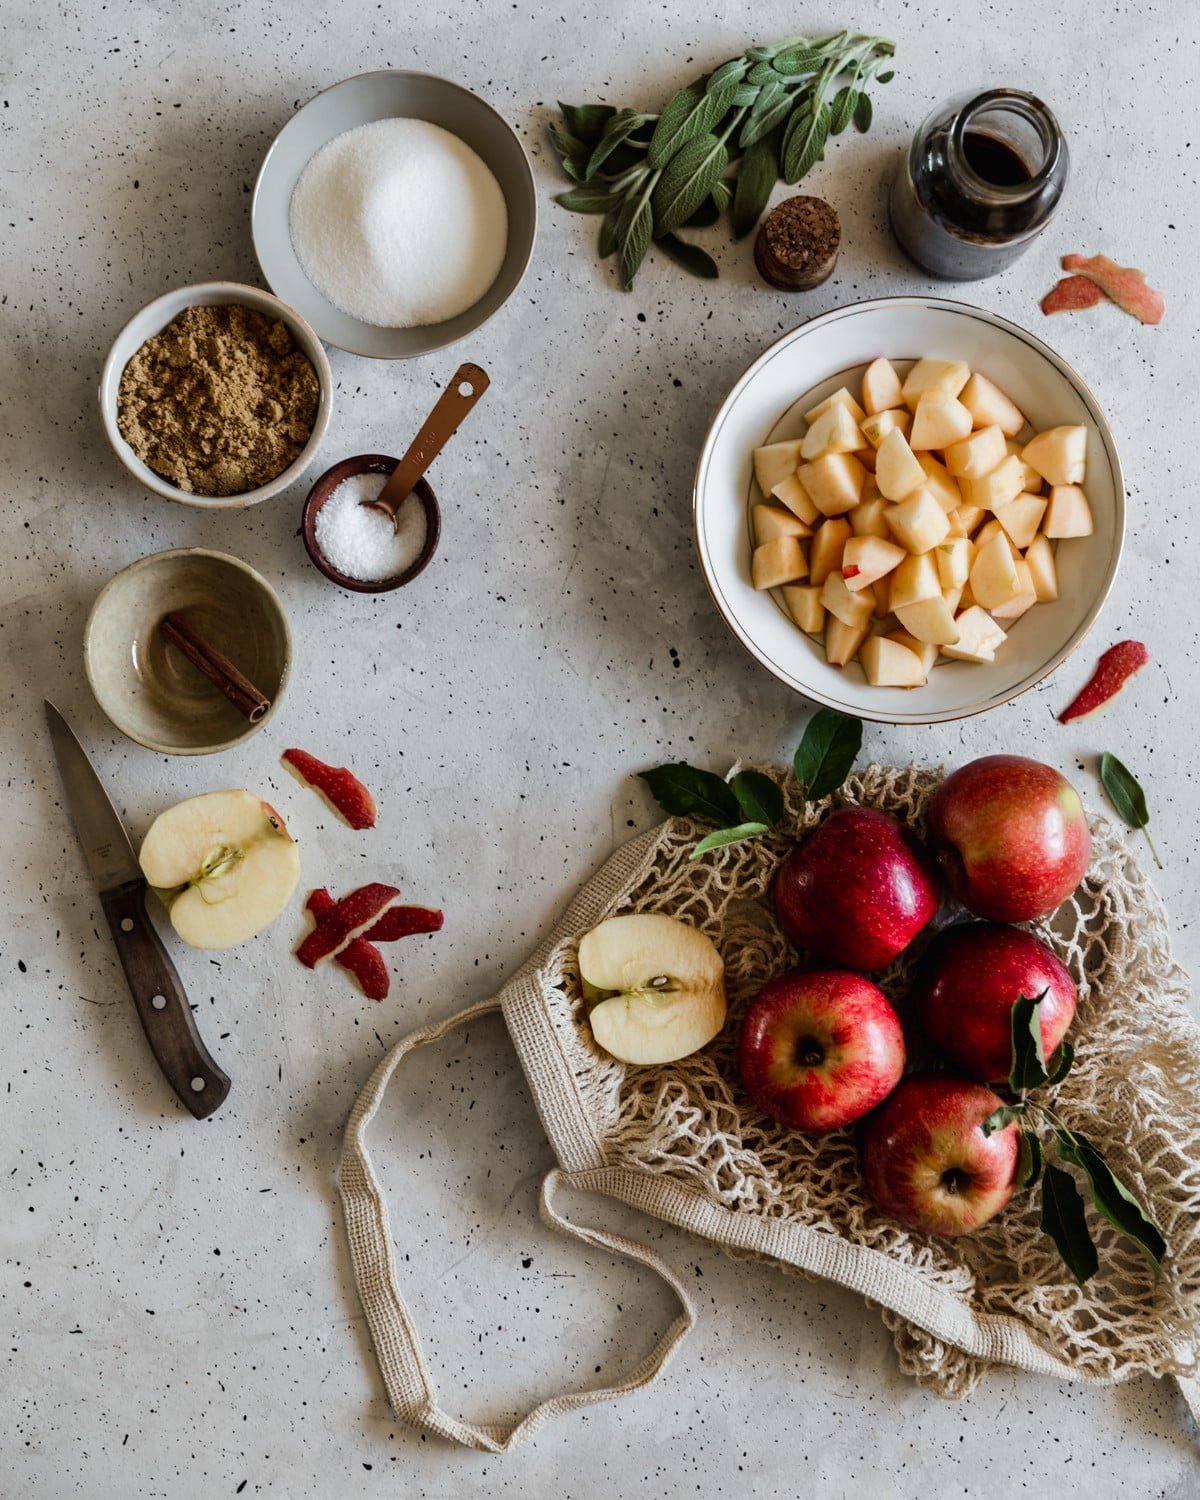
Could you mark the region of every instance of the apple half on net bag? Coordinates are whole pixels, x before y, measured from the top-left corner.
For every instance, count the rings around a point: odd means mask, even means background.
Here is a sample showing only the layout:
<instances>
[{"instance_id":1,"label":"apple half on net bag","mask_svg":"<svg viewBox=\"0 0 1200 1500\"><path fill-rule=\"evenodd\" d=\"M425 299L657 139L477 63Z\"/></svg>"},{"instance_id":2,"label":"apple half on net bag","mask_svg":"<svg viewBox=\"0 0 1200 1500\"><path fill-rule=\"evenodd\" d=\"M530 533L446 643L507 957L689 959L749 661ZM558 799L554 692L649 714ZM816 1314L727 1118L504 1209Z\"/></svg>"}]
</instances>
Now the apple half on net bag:
<instances>
[{"instance_id":1,"label":"apple half on net bag","mask_svg":"<svg viewBox=\"0 0 1200 1500\"><path fill-rule=\"evenodd\" d=\"M578 953L579 972L593 1035L598 1045L618 1060L635 1065L661 1064L678 1060L699 1050L716 1036L725 1022L726 1002L723 959L710 939L696 928L669 916L651 913L617 916L604 921L581 938Z\"/></svg>"}]
</instances>

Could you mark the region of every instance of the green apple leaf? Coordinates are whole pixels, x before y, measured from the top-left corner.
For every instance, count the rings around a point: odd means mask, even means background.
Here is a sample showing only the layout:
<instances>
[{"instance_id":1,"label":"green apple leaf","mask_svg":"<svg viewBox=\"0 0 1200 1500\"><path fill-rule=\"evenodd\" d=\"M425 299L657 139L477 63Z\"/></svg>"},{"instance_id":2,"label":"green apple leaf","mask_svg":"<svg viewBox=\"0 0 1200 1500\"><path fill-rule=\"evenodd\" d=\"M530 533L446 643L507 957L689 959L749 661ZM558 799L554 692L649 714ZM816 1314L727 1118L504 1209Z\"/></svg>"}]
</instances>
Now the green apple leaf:
<instances>
[{"instance_id":1,"label":"green apple leaf","mask_svg":"<svg viewBox=\"0 0 1200 1500\"><path fill-rule=\"evenodd\" d=\"M1022 1103L1011 1105L1003 1105L992 1112L982 1123L981 1128L983 1133L986 1137L1018 1120L1025 1114L1027 1106Z\"/></svg>"},{"instance_id":2,"label":"green apple leaf","mask_svg":"<svg viewBox=\"0 0 1200 1500\"><path fill-rule=\"evenodd\" d=\"M1028 1090L1045 1084L1048 1078L1040 1027L1039 1008L1046 995L1045 990L1035 998L1020 996L1013 1006L1011 1015L1012 1057L1009 1086L1014 1093L1023 1094Z\"/></svg>"},{"instance_id":3,"label":"green apple leaf","mask_svg":"<svg viewBox=\"0 0 1200 1500\"><path fill-rule=\"evenodd\" d=\"M1085 1172L1090 1186L1093 1205L1118 1231L1134 1241L1148 1258L1156 1272L1167 1249L1166 1241L1152 1219L1133 1194L1112 1171L1095 1145L1079 1133L1059 1129L1056 1133L1058 1152L1063 1159L1081 1168Z\"/></svg>"},{"instance_id":4,"label":"green apple leaf","mask_svg":"<svg viewBox=\"0 0 1200 1500\"><path fill-rule=\"evenodd\" d=\"M1087 1226L1084 1202L1073 1177L1062 1169L1047 1162L1044 1173L1041 1228L1054 1242L1072 1277L1082 1286L1098 1269L1098 1256Z\"/></svg>"},{"instance_id":5,"label":"green apple leaf","mask_svg":"<svg viewBox=\"0 0 1200 1500\"><path fill-rule=\"evenodd\" d=\"M749 821L761 822L773 827L783 815L784 800L782 791L776 782L763 773L754 771L743 771L734 776L730 784L744 818Z\"/></svg>"},{"instance_id":6,"label":"green apple leaf","mask_svg":"<svg viewBox=\"0 0 1200 1500\"><path fill-rule=\"evenodd\" d=\"M1100 761L1100 777L1114 808L1130 828L1143 831L1158 869L1163 869L1162 862L1148 832L1149 815L1144 791L1136 779L1120 760L1109 752L1103 752Z\"/></svg>"},{"instance_id":7,"label":"green apple leaf","mask_svg":"<svg viewBox=\"0 0 1200 1500\"><path fill-rule=\"evenodd\" d=\"M1020 1133L1018 1172L1017 1178L1018 1186L1023 1189L1031 1188L1037 1181L1042 1169L1044 1153L1040 1138L1035 1131L1023 1126Z\"/></svg>"},{"instance_id":8,"label":"green apple leaf","mask_svg":"<svg viewBox=\"0 0 1200 1500\"><path fill-rule=\"evenodd\" d=\"M1059 1083L1069 1074L1075 1059L1075 1052L1073 1047L1068 1041L1063 1041L1047 1063L1048 1073L1047 1084L1054 1087Z\"/></svg>"},{"instance_id":9,"label":"green apple leaf","mask_svg":"<svg viewBox=\"0 0 1200 1500\"><path fill-rule=\"evenodd\" d=\"M807 801L820 801L842 786L862 748L863 722L830 709L820 709L808 723L794 757L795 776L802 786Z\"/></svg>"},{"instance_id":10,"label":"green apple leaf","mask_svg":"<svg viewBox=\"0 0 1200 1500\"><path fill-rule=\"evenodd\" d=\"M770 831L770 825L762 822L752 821L717 830L700 840L690 854L689 859L694 861L712 849L758 837Z\"/></svg>"},{"instance_id":11,"label":"green apple leaf","mask_svg":"<svg viewBox=\"0 0 1200 1500\"><path fill-rule=\"evenodd\" d=\"M639 773L664 811L671 815L701 817L724 827L736 824L742 815L737 796L729 785L718 775L681 763L660 766L644 773Z\"/></svg>"}]
</instances>

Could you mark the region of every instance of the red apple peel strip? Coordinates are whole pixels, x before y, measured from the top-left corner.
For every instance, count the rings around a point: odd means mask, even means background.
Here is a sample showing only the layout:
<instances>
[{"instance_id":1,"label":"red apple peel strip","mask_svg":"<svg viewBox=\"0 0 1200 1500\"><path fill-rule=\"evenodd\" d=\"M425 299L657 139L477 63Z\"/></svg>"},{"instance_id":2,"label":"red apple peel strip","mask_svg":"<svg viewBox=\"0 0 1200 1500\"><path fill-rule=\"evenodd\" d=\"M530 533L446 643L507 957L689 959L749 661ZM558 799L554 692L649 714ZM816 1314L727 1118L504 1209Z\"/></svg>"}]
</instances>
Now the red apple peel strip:
<instances>
[{"instance_id":1,"label":"red apple peel strip","mask_svg":"<svg viewBox=\"0 0 1200 1500\"><path fill-rule=\"evenodd\" d=\"M336 956L336 962L352 974L367 998L380 1002L387 997L390 987L390 975L384 955L368 939L360 937L355 939ZM318 887L308 897L306 907L318 925L337 905L327 889Z\"/></svg>"},{"instance_id":2,"label":"red apple peel strip","mask_svg":"<svg viewBox=\"0 0 1200 1500\"><path fill-rule=\"evenodd\" d=\"M376 924L383 912L397 900L400 894L398 888L380 883L372 883L359 888L337 902L299 946L295 954L305 966L312 968L319 962L338 955Z\"/></svg>"},{"instance_id":3,"label":"red apple peel strip","mask_svg":"<svg viewBox=\"0 0 1200 1500\"><path fill-rule=\"evenodd\" d=\"M1063 312L1087 309L1107 300L1105 294L1095 282L1082 275L1070 275L1060 280L1042 300L1040 306L1043 313L1047 316Z\"/></svg>"},{"instance_id":4,"label":"red apple peel strip","mask_svg":"<svg viewBox=\"0 0 1200 1500\"><path fill-rule=\"evenodd\" d=\"M1067 723L1095 712L1119 692L1129 678L1150 662L1151 658L1147 647L1139 641L1123 641L1116 644L1103 653L1092 676L1079 693L1059 716L1059 723Z\"/></svg>"},{"instance_id":5,"label":"red apple peel strip","mask_svg":"<svg viewBox=\"0 0 1200 1500\"><path fill-rule=\"evenodd\" d=\"M349 826L357 830L371 828L375 824L377 812L373 795L348 768L331 766L305 751L290 747L282 755L283 762L306 784L318 793Z\"/></svg>"},{"instance_id":6,"label":"red apple peel strip","mask_svg":"<svg viewBox=\"0 0 1200 1500\"><path fill-rule=\"evenodd\" d=\"M394 905L386 911L374 927L365 933L365 939L372 943L389 942L411 935L431 933L441 930L444 923L444 914L440 909L411 905Z\"/></svg>"},{"instance_id":7,"label":"red apple peel strip","mask_svg":"<svg viewBox=\"0 0 1200 1500\"><path fill-rule=\"evenodd\" d=\"M1121 266L1103 254L1087 257L1077 254L1067 254L1062 259L1063 268L1083 275L1095 283L1106 295L1126 312L1144 324L1155 325L1161 322L1165 312L1165 298L1147 283L1144 273L1134 268Z\"/></svg>"}]
</instances>

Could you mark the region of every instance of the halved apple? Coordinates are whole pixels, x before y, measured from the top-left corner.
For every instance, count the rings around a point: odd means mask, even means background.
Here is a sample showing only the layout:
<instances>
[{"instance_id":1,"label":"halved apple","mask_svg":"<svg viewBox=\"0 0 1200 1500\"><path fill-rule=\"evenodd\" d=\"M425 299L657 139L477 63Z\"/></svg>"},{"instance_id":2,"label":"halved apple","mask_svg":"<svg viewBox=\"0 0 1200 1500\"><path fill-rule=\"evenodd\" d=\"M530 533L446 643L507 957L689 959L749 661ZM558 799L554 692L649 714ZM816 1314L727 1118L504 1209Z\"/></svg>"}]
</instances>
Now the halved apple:
<instances>
[{"instance_id":1,"label":"halved apple","mask_svg":"<svg viewBox=\"0 0 1200 1500\"><path fill-rule=\"evenodd\" d=\"M142 844L139 861L147 881L167 907L173 928L188 945L203 949L228 949L258 934L283 912L294 891L300 876L300 854L280 815L268 804L246 790L215 791L187 799L162 812L152 824Z\"/></svg>"},{"instance_id":2,"label":"halved apple","mask_svg":"<svg viewBox=\"0 0 1200 1500\"><path fill-rule=\"evenodd\" d=\"M666 915L647 913L611 917L584 935L579 944L578 965L585 999L591 1006L588 1017L596 1043L618 1060L635 1065L663 1064L684 1058L708 1044L722 1028L726 1014L723 960L710 939L696 928Z\"/></svg>"}]
</instances>

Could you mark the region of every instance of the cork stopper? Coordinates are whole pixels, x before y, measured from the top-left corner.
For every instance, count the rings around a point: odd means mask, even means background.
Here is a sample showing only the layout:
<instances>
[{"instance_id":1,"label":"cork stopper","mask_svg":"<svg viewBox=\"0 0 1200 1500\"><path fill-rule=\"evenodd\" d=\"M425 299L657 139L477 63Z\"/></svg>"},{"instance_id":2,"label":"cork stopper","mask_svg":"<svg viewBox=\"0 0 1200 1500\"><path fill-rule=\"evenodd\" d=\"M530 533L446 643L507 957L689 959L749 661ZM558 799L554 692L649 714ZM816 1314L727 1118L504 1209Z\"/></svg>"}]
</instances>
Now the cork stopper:
<instances>
[{"instance_id":1,"label":"cork stopper","mask_svg":"<svg viewBox=\"0 0 1200 1500\"><path fill-rule=\"evenodd\" d=\"M794 196L778 204L766 218L757 236L754 254L757 269L767 283L781 290L796 291L812 289L824 282L834 270L840 246L841 230L837 212L825 200L808 196Z\"/></svg>"}]
</instances>

